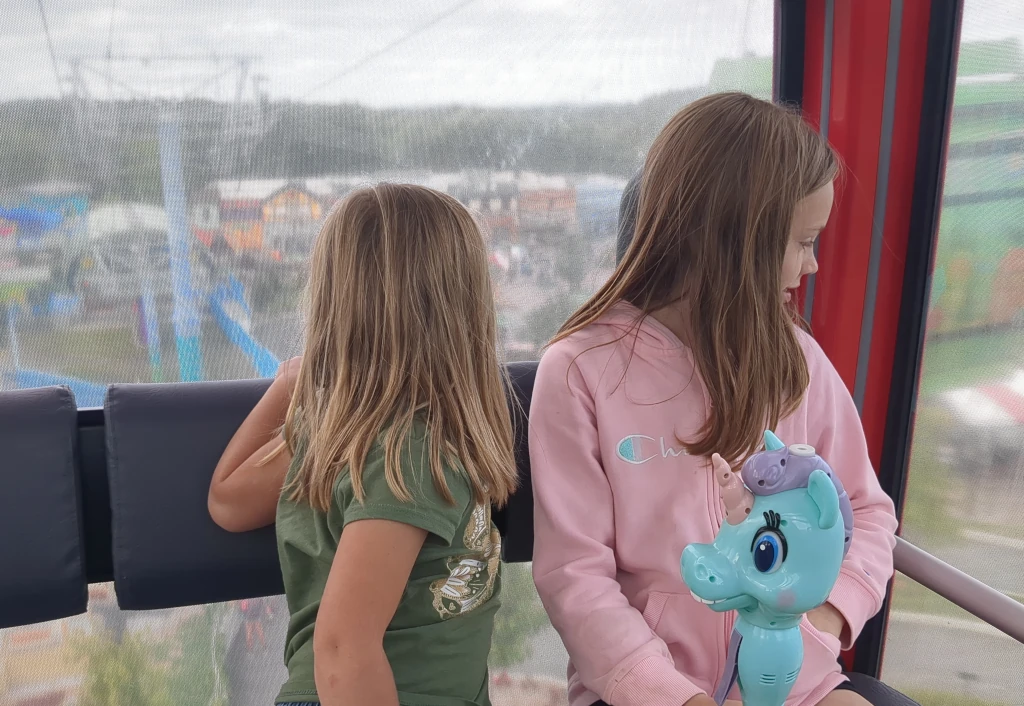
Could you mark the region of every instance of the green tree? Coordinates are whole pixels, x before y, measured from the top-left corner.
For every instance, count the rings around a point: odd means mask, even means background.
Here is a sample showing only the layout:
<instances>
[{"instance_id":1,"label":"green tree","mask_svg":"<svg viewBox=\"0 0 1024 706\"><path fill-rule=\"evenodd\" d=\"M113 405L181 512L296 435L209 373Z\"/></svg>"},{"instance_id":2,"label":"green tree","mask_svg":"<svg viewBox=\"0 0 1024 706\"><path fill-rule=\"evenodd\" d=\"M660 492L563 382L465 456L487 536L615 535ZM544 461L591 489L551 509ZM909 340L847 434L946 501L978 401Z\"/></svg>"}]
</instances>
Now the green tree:
<instances>
[{"instance_id":1,"label":"green tree","mask_svg":"<svg viewBox=\"0 0 1024 706\"><path fill-rule=\"evenodd\" d=\"M219 629L226 609L224 604L204 605L202 612L187 621L179 631L180 648L179 653L170 670L168 677L169 690L176 703L203 706L226 706L228 702L224 665L227 641Z\"/></svg>"},{"instance_id":2,"label":"green tree","mask_svg":"<svg viewBox=\"0 0 1024 706\"><path fill-rule=\"evenodd\" d=\"M593 250L590 244L585 238L578 235L566 235L560 245L555 261L555 275L568 286L570 292L579 292L586 277L593 263Z\"/></svg>"},{"instance_id":3,"label":"green tree","mask_svg":"<svg viewBox=\"0 0 1024 706\"><path fill-rule=\"evenodd\" d=\"M110 196L118 200L131 201L141 201L151 203L163 203L162 183L160 170L158 141L155 136L127 137L122 138L116 164L110 179Z\"/></svg>"},{"instance_id":4,"label":"green tree","mask_svg":"<svg viewBox=\"0 0 1024 706\"><path fill-rule=\"evenodd\" d=\"M80 636L75 645L76 652L84 662L86 674L79 704L83 706L172 706L180 702L172 697L169 689L166 667L162 663L166 655L166 645L149 643L144 637L126 633L118 640L111 632L103 631L87 636Z\"/></svg>"},{"instance_id":5,"label":"green tree","mask_svg":"<svg viewBox=\"0 0 1024 706\"><path fill-rule=\"evenodd\" d=\"M635 105L559 106L520 109L449 106L414 109L376 109L352 104L330 105L279 102L265 108L278 116L262 136L226 143L222 128L230 105L203 100L187 101L181 107L184 182L190 191L219 178L287 178L399 169L457 170L467 168L530 170L546 173L603 172L628 177L637 167L652 140L671 115L702 92L697 90L662 94ZM87 181L98 196L162 201L155 122L150 103L127 101L102 102L103 113L94 117L103 130L78 129L71 99L36 99L0 102L0 161L6 168L0 175L0 188L17 188L33 182L52 180Z\"/></svg>"},{"instance_id":6,"label":"green tree","mask_svg":"<svg viewBox=\"0 0 1024 706\"><path fill-rule=\"evenodd\" d=\"M527 315L525 323L525 339L539 348L548 342L561 326L583 302L585 298L581 293L574 294L563 291L556 291L547 301Z\"/></svg>"},{"instance_id":7,"label":"green tree","mask_svg":"<svg viewBox=\"0 0 1024 706\"><path fill-rule=\"evenodd\" d=\"M548 624L548 619L535 589L529 564L516 563L512 564L502 563L502 605L496 615L489 664L492 670L503 670L521 664L532 655L532 638Z\"/></svg>"},{"instance_id":8,"label":"green tree","mask_svg":"<svg viewBox=\"0 0 1024 706\"><path fill-rule=\"evenodd\" d=\"M85 666L85 681L79 706L175 706L179 704L193 704L197 706L226 706L228 701L224 665L227 638L219 631L226 605L208 605L183 624L172 639L165 641L127 631L126 614L115 609L100 613L105 627L89 635L79 634L73 642L73 649Z\"/></svg>"}]
</instances>

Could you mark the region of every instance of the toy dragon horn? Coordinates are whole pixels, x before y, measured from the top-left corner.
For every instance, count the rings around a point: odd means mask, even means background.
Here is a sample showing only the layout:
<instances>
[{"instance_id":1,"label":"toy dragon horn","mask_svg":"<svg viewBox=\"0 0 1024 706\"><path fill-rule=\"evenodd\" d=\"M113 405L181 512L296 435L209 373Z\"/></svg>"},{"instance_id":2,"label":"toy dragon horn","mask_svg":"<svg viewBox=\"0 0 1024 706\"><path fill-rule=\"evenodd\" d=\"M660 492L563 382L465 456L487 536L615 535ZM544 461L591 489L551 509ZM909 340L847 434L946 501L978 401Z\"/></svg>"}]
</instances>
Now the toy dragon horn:
<instances>
[{"instance_id":1,"label":"toy dragon horn","mask_svg":"<svg viewBox=\"0 0 1024 706\"><path fill-rule=\"evenodd\" d=\"M785 448L785 444L770 430L766 430L764 434L765 444L766 451L777 451Z\"/></svg>"},{"instance_id":2,"label":"toy dragon horn","mask_svg":"<svg viewBox=\"0 0 1024 706\"><path fill-rule=\"evenodd\" d=\"M722 490L722 498L726 513L726 519L729 524L736 525L744 521L752 510L754 499L753 495L743 484L738 476L731 469L728 463L719 454L713 454L712 459L714 474Z\"/></svg>"}]
</instances>

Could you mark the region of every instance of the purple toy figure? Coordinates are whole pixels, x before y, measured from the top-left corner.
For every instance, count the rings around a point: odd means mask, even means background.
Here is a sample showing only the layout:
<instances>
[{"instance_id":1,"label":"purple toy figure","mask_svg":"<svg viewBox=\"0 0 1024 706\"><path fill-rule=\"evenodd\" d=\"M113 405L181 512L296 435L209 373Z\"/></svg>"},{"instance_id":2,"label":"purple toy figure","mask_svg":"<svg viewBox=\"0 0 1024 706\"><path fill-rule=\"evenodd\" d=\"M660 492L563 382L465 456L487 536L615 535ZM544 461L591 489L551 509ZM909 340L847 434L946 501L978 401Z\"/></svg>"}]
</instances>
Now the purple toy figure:
<instances>
[{"instance_id":1,"label":"purple toy figure","mask_svg":"<svg viewBox=\"0 0 1024 706\"><path fill-rule=\"evenodd\" d=\"M813 447L805 444L794 444L787 447L772 431L766 431L764 435L765 441L765 451L751 456L743 465L741 475L743 483L754 495L767 496L806 486L811 473L817 469L823 470L836 487L845 532L844 559L849 549L853 531L853 515L850 500L839 477L817 453Z\"/></svg>"}]
</instances>

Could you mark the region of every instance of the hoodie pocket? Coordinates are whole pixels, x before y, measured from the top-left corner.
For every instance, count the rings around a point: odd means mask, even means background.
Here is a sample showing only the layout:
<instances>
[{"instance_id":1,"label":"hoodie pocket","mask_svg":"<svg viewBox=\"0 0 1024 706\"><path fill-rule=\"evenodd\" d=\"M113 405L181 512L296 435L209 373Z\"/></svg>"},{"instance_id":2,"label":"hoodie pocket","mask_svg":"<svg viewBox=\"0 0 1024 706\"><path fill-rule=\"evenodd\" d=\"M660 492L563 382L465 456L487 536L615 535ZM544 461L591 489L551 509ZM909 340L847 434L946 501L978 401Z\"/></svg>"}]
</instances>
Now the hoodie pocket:
<instances>
[{"instance_id":1,"label":"hoodie pocket","mask_svg":"<svg viewBox=\"0 0 1024 706\"><path fill-rule=\"evenodd\" d=\"M645 621L652 631L657 632L667 604L671 594L656 592L650 592L648 596L647 602L642 614Z\"/></svg>"},{"instance_id":2,"label":"hoodie pocket","mask_svg":"<svg viewBox=\"0 0 1024 706\"><path fill-rule=\"evenodd\" d=\"M841 642L839 638L829 633L822 632L818 629L809 621L805 615L801 622L801 627L811 639L815 641L829 651L835 659L839 658L841 650Z\"/></svg>"},{"instance_id":3,"label":"hoodie pocket","mask_svg":"<svg viewBox=\"0 0 1024 706\"><path fill-rule=\"evenodd\" d=\"M645 622L664 644L666 657L672 660L677 671L706 691L711 690L721 675L725 647L723 643L725 617L694 600L689 593L665 592L650 592L642 614Z\"/></svg>"}]
</instances>

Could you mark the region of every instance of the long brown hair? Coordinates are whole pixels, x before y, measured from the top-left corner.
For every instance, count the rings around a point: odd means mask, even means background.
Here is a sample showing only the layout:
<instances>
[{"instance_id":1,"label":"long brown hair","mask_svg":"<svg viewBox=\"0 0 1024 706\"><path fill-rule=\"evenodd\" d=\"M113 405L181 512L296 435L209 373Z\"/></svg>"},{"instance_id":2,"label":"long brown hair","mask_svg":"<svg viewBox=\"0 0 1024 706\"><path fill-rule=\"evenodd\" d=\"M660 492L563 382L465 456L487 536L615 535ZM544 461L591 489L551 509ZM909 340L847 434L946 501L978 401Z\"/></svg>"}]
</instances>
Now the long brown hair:
<instances>
[{"instance_id":1,"label":"long brown hair","mask_svg":"<svg viewBox=\"0 0 1024 706\"><path fill-rule=\"evenodd\" d=\"M440 495L453 502L443 471L444 464L466 471L477 502L503 503L515 488L516 477L511 421L497 355L497 326L485 246L478 226L464 207L448 195L416 185L383 184L351 192L326 220L312 253L308 295L305 349L284 430L286 443L294 454L300 439L304 455L286 490L292 499L325 511L330 507L334 483L346 468L358 499L363 496L362 472L368 453L381 435L388 486L399 499L411 499L398 463L417 417L425 422L430 472Z\"/></svg>"},{"instance_id":2,"label":"long brown hair","mask_svg":"<svg viewBox=\"0 0 1024 706\"><path fill-rule=\"evenodd\" d=\"M764 431L798 408L809 381L808 368L794 330L795 311L784 306L781 277L791 224L798 201L835 179L839 170L838 157L823 138L802 120L796 111L739 93L720 93L697 100L676 114L655 140L645 160L634 238L612 276L563 326L551 342L565 338L601 318L617 301L626 300L647 315L685 298L689 312L690 349L710 397L709 415L696 440L679 440L690 454L704 456L716 451L733 465L755 450Z\"/></svg>"}]
</instances>

